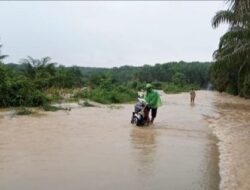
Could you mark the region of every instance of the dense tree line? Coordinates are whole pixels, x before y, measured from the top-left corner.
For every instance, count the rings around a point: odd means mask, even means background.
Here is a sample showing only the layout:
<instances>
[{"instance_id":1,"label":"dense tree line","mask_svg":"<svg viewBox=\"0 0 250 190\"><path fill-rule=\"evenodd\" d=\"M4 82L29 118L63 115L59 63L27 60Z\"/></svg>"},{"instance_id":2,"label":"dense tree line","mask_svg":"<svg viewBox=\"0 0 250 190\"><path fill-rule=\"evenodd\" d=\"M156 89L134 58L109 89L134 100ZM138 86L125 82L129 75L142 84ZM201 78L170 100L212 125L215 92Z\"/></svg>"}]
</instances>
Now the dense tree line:
<instances>
[{"instance_id":1,"label":"dense tree line","mask_svg":"<svg viewBox=\"0 0 250 190\"><path fill-rule=\"evenodd\" d=\"M87 72L91 72L94 73L88 79L94 80L98 75L106 75L110 76L114 80L120 82L118 83L136 82L140 83L157 82L177 83L188 84L194 84L201 88L206 88L209 82L209 71L211 63L209 62L187 62L181 61L179 62L172 62L161 64L156 64L153 66L149 65L145 65L140 67L128 66L123 66L118 68L116 67L110 69L94 68L90 71L90 70L86 71L84 67L81 68L83 75L87 75Z\"/></svg>"},{"instance_id":2,"label":"dense tree line","mask_svg":"<svg viewBox=\"0 0 250 190\"><path fill-rule=\"evenodd\" d=\"M250 0L228 0L229 5L227 10L217 12L212 21L212 25L215 29L222 23L228 23L229 27L227 32L222 36L220 40L218 49L214 53L214 57L216 61L211 68L211 76L212 82L215 88L220 91L223 91L248 98L250 98Z\"/></svg>"},{"instance_id":3,"label":"dense tree line","mask_svg":"<svg viewBox=\"0 0 250 190\"><path fill-rule=\"evenodd\" d=\"M162 64L155 64L154 66L146 65L139 67L129 66L115 67L110 69L100 68L81 68L83 75L88 75L90 71L92 74L86 79L86 85L91 89L85 93L83 97L87 98L103 103L115 103L126 102L130 100L135 100L136 96L136 92L143 89L148 82L152 83L155 88L164 90L167 93L172 93L188 91L193 88L196 89L206 88L209 83L209 70L211 63L207 62L206 63L194 62L189 63L182 61L180 62L174 62Z\"/></svg>"},{"instance_id":4,"label":"dense tree line","mask_svg":"<svg viewBox=\"0 0 250 190\"><path fill-rule=\"evenodd\" d=\"M194 62L188 63L183 61L160 64L155 64L154 66L146 65L139 67L129 66L115 67L110 69L106 68L76 67L78 66L67 67L60 65L52 61L50 57L46 57L39 59L29 57L20 60L18 64L13 63L3 64L4 60L7 56L0 53L0 107L19 106L38 106L46 104L54 100L59 100L61 89L80 89L85 86L89 90L75 94L74 97L79 98L86 98L103 103L116 103L127 102L135 99L137 95L137 90L141 89L149 82L153 83L155 88L162 89L168 92L178 92L190 90L190 88L206 88L209 82L209 70L211 63L206 63ZM54 92L52 96L48 96L48 93Z\"/></svg>"}]
</instances>

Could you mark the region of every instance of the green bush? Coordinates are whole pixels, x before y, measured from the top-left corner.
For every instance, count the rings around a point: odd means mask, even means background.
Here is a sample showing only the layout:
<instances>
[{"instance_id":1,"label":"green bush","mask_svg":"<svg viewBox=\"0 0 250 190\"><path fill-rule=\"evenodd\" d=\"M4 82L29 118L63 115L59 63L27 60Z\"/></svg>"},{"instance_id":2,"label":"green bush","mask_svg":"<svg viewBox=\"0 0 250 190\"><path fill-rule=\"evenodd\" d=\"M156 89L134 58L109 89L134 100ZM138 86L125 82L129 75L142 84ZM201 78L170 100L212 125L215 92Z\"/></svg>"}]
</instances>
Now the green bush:
<instances>
[{"instance_id":1,"label":"green bush","mask_svg":"<svg viewBox=\"0 0 250 190\"><path fill-rule=\"evenodd\" d=\"M129 89L125 87L121 86L110 86L108 89L101 87L89 91L86 98L87 98L94 101L105 104L118 103L123 103L133 101L137 97L137 93L135 90Z\"/></svg>"},{"instance_id":2,"label":"green bush","mask_svg":"<svg viewBox=\"0 0 250 190\"><path fill-rule=\"evenodd\" d=\"M39 90L35 89L32 83L33 82L23 78L16 81L12 81L8 83L8 87L6 92L5 93L6 97L5 98L5 106L39 106L44 104L47 103L48 100L46 96Z\"/></svg>"},{"instance_id":3,"label":"green bush","mask_svg":"<svg viewBox=\"0 0 250 190\"><path fill-rule=\"evenodd\" d=\"M36 90L31 94L30 101L30 105L33 106L41 106L47 104L49 100L48 99L41 91L37 90Z\"/></svg>"}]
</instances>

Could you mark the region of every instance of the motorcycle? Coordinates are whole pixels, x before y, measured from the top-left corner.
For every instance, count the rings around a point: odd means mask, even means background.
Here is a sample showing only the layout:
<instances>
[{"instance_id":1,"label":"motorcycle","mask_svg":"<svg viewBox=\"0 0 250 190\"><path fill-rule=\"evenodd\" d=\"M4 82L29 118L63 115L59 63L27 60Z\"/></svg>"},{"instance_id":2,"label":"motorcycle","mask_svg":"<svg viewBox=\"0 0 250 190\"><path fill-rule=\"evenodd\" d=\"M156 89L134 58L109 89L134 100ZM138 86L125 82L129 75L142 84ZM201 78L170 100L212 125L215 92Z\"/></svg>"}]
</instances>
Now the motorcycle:
<instances>
[{"instance_id":1,"label":"motorcycle","mask_svg":"<svg viewBox=\"0 0 250 190\"><path fill-rule=\"evenodd\" d=\"M138 102L135 104L134 108L134 112L132 112L131 124L135 124L137 126L144 126L146 122L146 120L144 114L144 110L147 105L146 101L142 98L138 98Z\"/></svg>"}]
</instances>

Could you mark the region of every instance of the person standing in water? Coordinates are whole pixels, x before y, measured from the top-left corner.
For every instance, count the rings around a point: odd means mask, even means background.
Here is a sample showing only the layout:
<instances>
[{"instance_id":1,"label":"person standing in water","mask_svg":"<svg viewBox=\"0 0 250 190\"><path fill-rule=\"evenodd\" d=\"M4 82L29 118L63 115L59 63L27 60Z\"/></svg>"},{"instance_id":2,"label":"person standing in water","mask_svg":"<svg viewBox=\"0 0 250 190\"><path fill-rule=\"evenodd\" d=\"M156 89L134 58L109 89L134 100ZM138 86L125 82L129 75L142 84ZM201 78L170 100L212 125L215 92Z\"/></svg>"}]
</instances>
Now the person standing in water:
<instances>
[{"instance_id":1,"label":"person standing in water","mask_svg":"<svg viewBox=\"0 0 250 190\"><path fill-rule=\"evenodd\" d=\"M191 103L194 103L195 102L195 98L196 94L193 88L190 92L190 99Z\"/></svg>"},{"instance_id":2,"label":"person standing in water","mask_svg":"<svg viewBox=\"0 0 250 190\"><path fill-rule=\"evenodd\" d=\"M144 116L147 122L147 124L153 124L155 118L157 114L157 110L159 106L161 106L162 103L161 102L160 96L157 91L153 90L152 86L151 84L147 84L146 87L146 93L144 97L145 101L146 101L147 105L144 110ZM151 120L149 117L149 113L151 109Z\"/></svg>"}]
</instances>

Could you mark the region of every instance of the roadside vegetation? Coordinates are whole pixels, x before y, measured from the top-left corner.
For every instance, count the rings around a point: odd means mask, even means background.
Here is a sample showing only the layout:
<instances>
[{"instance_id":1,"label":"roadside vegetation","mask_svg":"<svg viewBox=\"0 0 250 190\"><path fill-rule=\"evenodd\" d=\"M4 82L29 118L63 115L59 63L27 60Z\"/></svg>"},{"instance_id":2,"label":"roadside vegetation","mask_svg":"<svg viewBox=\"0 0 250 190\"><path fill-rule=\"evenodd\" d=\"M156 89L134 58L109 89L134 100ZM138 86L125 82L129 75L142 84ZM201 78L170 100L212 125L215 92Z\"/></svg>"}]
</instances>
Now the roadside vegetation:
<instances>
[{"instance_id":1,"label":"roadside vegetation","mask_svg":"<svg viewBox=\"0 0 250 190\"><path fill-rule=\"evenodd\" d=\"M250 98L250 0L228 0L228 9L217 12L212 21L212 26L216 28L223 23L228 23L228 31L221 37L218 48L214 53L215 63L212 65L210 73L211 75L211 80L213 84L215 89L221 92L227 92L231 94L238 95L246 98Z\"/></svg>"},{"instance_id":2,"label":"roadside vegetation","mask_svg":"<svg viewBox=\"0 0 250 190\"><path fill-rule=\"evenodd\" d=\"M160 64L155 64L154 66L146 65L139 67L128 66L116 67L110 69L102 68L76 67L78 66L66 67L58 64L49 57L45 57L40 59L29 57L20 60L19 64L11 63L4 63L5 59L8 55L2 55L0 51L0 107L41 107L47 111L54 111L58 109L50 105L51 103L58 102L85 100L87 106L92 106L87 102L89 100L105 104L130 102L136 100L138 91L144 88L146 83L151 82L155 88L163 90L167 93L176 93L190 90L191 88L198 89L202 89L206 88L209 82L209 70L211 63L205 63L195 62L187 63L182 61Z\"/></svg>"}]
</instances>

